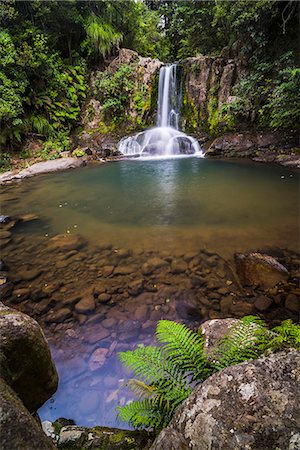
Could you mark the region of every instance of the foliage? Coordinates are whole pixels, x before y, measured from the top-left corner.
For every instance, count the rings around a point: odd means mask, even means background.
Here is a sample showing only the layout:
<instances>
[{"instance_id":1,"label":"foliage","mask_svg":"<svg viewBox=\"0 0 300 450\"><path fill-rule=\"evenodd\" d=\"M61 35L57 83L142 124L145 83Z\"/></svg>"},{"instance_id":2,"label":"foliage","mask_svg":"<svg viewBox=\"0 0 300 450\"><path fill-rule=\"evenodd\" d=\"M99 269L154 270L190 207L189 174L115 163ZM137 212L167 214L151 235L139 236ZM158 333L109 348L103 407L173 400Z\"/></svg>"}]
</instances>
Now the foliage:
<instances>
[{"instance_id":1,"label":"foliage","mask_svg":"<svg viewBox=\"0 0 300 450\"><path fill-rule=\"evenodd\" d=\"M10 169L11 167L11 158L9 153L5 152L0 152L0 172L4 172Z\"/></svg>"},{"instance_id":2,"label":"foliage","mask_svg":"<svg viewBox=\"0 0 300 450\"><path fill-rule=\"evenodd\" d=\"M75 149L72 153L72 156L75 157L81 157L86 156L86 152L83 150L79 149Z\"/></svg>"},{"instance_id":3,"label":"foliage","mask_svg":"<svg viewBox=\"0 0 300 450\"><path fill-rule=\"evenodd\" d=\"M163 319L157 323L156 338L160 346L141 346L133 351L119 352L119 359L126 367L132 370L139 379L132 379L126 384L129 388L139 399L118 408L121 421L127 421L136 428L154 429L159 430L169 422L175 410L190 394L193 388L214 373L232 365L256 358L268 351L274 351L292 347L300 350L300 326L287 319L279 326L270 331L262 320L254 316L247 316L236 323L224 337L219 340L210 354L204 351L204 338L200 329L197 334L184 325Z\"/></svg>"},{"instance_id":4,"label":"foliage","mask_svg":"<svg viewBox=\"0 0 300 450\"><path fill-rule=\"evenodd\" d=\"M98 73L98 77L95 84L96 90L96 95L98 95L101 102L105 118L117 122L123 118L126 107L129 105L131 95L133 91L134 85L132 78L134 67L131 65L122 64L115 73Z\"/></svg>"},{"instance_id":5,"label":"foliage","mask_svg":"<svg viewBox=\"0 0 300 450\"><path fill-rule=\"evenodd\" d=\"M114 46L118 46L122 39L122 34L116 31L110 24L105 22L100 18L94 14L88 17L85 26L85 30L87 35L87 39L82 43L82 48L88 49L93 46L97 54L97 52L104 57L109 54Z\"/></svg>"}]
</instances>

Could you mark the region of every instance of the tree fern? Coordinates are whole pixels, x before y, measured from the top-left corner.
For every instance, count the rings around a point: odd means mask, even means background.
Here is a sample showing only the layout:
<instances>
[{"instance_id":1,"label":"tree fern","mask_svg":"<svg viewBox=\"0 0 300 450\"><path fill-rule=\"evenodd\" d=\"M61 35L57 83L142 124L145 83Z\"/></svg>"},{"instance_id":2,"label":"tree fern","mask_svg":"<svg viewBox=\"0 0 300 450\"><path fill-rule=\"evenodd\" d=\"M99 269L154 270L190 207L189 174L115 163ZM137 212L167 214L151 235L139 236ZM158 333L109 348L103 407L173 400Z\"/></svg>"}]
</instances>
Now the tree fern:
<instances>
[{"instance_id":1,"label":"tree fern","mask_svg":"<svg viewBox=\"0 0 300 450\"><path fill-rule=\"evenodd\" d=\"M92 14L87 20L85 26L85 30L87 35L95 49L98 52L104 57L109 54L111 50L114 45L119 45L122 39L122 34L118 32L109 24L105 22L94 14Z\"/></svg>"}]
</instances>

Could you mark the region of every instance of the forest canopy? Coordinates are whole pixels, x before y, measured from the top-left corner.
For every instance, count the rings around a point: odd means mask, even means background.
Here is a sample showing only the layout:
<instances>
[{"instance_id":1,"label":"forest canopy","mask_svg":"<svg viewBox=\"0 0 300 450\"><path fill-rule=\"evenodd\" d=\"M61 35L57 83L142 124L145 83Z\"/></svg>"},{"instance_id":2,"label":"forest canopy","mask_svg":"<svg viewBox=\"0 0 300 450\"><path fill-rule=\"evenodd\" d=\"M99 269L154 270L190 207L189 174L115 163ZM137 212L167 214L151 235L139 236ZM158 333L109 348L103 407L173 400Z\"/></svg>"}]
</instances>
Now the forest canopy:
<instances>
[{"instance_id":1,"label":"forest canopy","mask_svg":"<svg viewBox=\"0 0 300 450\"><path fill-rule=\"evenodd\" d=\"M27 1L2 0L0 7L0 100L0 144L6 149L14 148L23 143L26 138L36 136L44 140L47 146L57 148L58 152L69 146L69 136L72 129L80 124L81 109L88 93L88 76L91 70L103 68L109 58L117 53L121 46L137 51L140 55L159 59L168 62L202 54L218 55L223 48L230 46L237 40L242 41L242 49L251 66L251 73L237 89L241 91L240 101L233 113L246 117L254 107L264 116L261 124L275 128L294 127L300 110L295 103L299 87L299 27L299 3L295 1L258 0L254 1L213 1L113 0L83 1L74 0L60 1L31 0ZM284 106L285 114L280 113Z\"/></svg>"}]
</instances>

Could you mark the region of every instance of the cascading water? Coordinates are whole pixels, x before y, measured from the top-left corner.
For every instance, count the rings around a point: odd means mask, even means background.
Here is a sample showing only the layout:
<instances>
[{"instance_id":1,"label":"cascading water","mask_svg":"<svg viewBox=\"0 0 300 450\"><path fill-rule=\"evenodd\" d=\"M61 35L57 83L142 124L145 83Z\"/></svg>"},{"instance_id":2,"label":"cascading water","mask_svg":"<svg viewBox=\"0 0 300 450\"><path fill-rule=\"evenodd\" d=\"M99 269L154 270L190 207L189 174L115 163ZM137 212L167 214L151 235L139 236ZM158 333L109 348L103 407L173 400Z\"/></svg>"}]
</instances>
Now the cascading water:
<instances>
[{"instance_id":1,"label":"cascading water","mask_svg":"<svg viewBox=\"0 0 300 450\"><path fill-rule=\"evenodd\" d=\"M157 156L192 155L204 156L197 141L197 140L179 131L179 120L181 104L181 84L177 76L177 65L174 64L165 66L160 69L159 80L157 127L122 139L119 144L119 151L127 156Z\"/></svg>"}]
</instances>

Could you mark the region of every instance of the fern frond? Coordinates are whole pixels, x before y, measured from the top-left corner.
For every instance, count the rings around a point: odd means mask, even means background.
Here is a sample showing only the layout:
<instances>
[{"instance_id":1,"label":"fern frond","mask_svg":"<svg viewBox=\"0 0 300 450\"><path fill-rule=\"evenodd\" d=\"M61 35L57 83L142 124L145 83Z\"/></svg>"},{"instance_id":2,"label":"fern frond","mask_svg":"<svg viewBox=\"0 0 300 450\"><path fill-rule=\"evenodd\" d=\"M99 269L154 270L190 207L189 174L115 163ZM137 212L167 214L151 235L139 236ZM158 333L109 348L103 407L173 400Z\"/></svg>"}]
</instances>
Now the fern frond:
<instances>
[{"instance_id":1,"label":"fern frond","mask_svg":"<svg viewBox=\"0 0 300 450\"><path fill-rule=\"evenodd\" d=\"M204 348L204 340L203 336L196 333L183 324L181 324L167 320L162 320L158 322L156 333L157 340L163 344L163 348L168 360L175 360L181 371L191 373L193 380L200 380L205 379L209 376L210 372L207 364L207 360L203 352Z\"/></svg>"},{"instance_id":2,"label":"fern frond","mask_svg":"<svg viewBox=\"0 0 300 450\"><path fill-rule=\"evenodd\" d=\"M272 337L272 333L267 328L265 323L260 319L254 316L246 316L237 323L230 329L229 333L222 338L216 345L214 350L210 355L211 363L215 370L220 370L232 365L238 364L244 361L257 358L265 351L270 348L270 344Z\"/></svg>"},{"instance_id":3,"label":"fern frond","mask_svg":"<svg viewBox=\"0 0 300 450\"><path fill-rule=\"evenodd\" d=\"M300 350L300 325L293 323L291 319L283 321L280 326L274 327L272 331L277 334L272 341L272 345L276 348L280 348L284 343L286 346L293 347Z\"/></svg>"},{"instance_id":4,"label":"fern frond","mask_svg":"<svg viewBox=\"0 0 300 450\"><path fill-rule=\"evenodd\" d=\"M166 425L170 419L170 415L163 412L149 399L145 399L142 401L134 401L122 407L117 407L118 413L118 419L125 422L129 422L134 428L143 429L152 429L150 428L161 429Z\"/></svg>"},{"instance_id":5,"label":"fern frond","mask_svg":"<svg viewBox=\"0 0 300 450\"><path fill-rule=\"evenodd\" d=\"M142 381L141 380L133 379L129 379L127 383L126 384L133 393L140 399L144 397L154 397L157 391L155 387L155 386L148 385Z\"/></svg>"}]
</instances>

